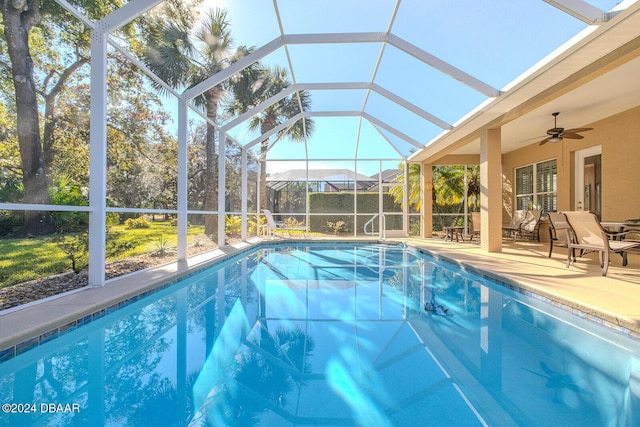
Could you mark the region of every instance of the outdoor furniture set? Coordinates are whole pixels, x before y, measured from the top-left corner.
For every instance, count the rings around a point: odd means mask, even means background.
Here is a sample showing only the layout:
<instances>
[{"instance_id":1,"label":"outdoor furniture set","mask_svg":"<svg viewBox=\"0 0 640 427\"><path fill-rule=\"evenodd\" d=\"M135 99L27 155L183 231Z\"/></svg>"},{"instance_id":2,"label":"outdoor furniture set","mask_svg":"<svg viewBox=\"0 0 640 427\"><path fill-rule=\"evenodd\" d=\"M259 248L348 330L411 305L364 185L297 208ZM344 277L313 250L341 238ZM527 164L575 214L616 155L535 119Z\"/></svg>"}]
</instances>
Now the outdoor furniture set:
<instances>
[{"instance_id":1,"label":"outdoor furniture set","mask_svg":"<svg viewBox=\"0 0 640 427\"><path fill-rule=\"evenodd\" d=\"M627 256L628 252L640 253L640 241L633 238L639 234L640 222L600 222L596 214L584 211L571 211L567 212L549 212L550 227L549 229L550 237L549 258L551 256L554 246L568 248L566 267L570 267L572 261L576 261L576 250L580 251L579 256L592 252L598 252L600 265L602 269L602 275L607 276L610 252L619 253L622 257L622 265L627 266ZM607 231L605 227L614 229L614 231Z\"/></svg>"}]
</instances>

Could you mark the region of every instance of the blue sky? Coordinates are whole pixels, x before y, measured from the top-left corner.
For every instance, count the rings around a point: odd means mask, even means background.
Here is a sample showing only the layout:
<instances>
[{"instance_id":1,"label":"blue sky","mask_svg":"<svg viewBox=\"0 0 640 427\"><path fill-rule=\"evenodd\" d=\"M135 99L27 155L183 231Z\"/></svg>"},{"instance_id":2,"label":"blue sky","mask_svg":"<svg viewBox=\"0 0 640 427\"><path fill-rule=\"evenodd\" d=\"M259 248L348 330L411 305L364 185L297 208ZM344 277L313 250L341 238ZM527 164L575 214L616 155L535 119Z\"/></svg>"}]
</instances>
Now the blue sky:
<instances>
[{"instance_id":1,"label":"blue sky","mask_svg":"<svg viewBox=\"0 0 640 427\"><path fill-rule=\"evenodd\" d=\"M446 1L402 0L391 28L391 33L495 88L502 89L510 82L585 28L585 24L541 0ZM345 43L337 44L292 45L276 50L261 62L286 67L297 83L342 82L372 82L450 124L454 124L475 107L486 100L486 96L393 46L380 43ZM352 159L367 157L401 157L388 143L393 143L403 156L416 148L395 135L357 117L314 118L317 128L306 146L282 140L270 151L268 159L286 159L299 157ZM390 28L396 0L276 0L284 34L378 32L384 33ZM377 93L364 90L324 90L311 92L313 111L364 111L424 145L442 132L441 128ZM236 44L260 47L281 34L272 0L209 0L205 6L226 8ZM258 136L240 126L230 133L244 144ZM615 1L590 1L594 6L607 11L615 6ZM271 172L277 172L276 163L271 162Z\"/></svg>"}]
</instances>

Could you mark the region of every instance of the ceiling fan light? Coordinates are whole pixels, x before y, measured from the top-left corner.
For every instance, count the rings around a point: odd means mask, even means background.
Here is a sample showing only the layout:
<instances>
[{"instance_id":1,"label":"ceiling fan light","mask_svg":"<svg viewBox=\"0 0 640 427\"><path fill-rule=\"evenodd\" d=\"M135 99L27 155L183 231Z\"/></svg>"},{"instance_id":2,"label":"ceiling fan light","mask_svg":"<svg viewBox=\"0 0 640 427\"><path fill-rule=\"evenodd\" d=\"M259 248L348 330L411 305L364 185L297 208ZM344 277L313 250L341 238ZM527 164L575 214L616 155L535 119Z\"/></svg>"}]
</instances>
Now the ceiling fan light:
<instances>
[{"instance_id":1,"label":"ceiling fan light","mask_svg":"<svg viewBox=\"0 0 640 427\"><path fill-rule=\"evenodd\" d=\"M561 142L563 138L558 136L554 136L549 138L548 137L548 142L553 143Z\"/></svg>"}]
</instances>

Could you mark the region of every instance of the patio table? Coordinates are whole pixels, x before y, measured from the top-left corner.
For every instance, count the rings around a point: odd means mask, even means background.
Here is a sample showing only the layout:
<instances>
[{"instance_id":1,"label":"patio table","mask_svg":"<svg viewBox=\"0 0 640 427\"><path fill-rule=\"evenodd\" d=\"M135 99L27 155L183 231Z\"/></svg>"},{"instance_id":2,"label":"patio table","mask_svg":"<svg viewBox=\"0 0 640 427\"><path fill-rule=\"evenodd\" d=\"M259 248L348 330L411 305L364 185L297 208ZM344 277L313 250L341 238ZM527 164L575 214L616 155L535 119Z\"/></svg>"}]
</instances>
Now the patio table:
<instances>
[{"instance_id":1,"label":"patio table","mask_svg":"<svg viewBox=\"0 0 640 427\"><path fill-rule=\"evenodd\" d=\"M628 230L638 229L640 232L640 222L630 221L601 221L600 223L604 229L610 232L615 233L621 233L625 231L625 230L630 231ZM621 240L622 236L618 236L616 240Z\"/></svg>"},{"instance_id":2,"label":"patio table","mask_svg":"<svg viewBox=\"0 0 640 427\"><path fill-rule=\"evenodd\" d=\"M448 239L453 242L454 236L457 243L460 240L464 241L464 238L462 233L465 227L461 226L446 226L448 227L444 227L445 235L445 241Z\"/></svg>"}]
</instances>

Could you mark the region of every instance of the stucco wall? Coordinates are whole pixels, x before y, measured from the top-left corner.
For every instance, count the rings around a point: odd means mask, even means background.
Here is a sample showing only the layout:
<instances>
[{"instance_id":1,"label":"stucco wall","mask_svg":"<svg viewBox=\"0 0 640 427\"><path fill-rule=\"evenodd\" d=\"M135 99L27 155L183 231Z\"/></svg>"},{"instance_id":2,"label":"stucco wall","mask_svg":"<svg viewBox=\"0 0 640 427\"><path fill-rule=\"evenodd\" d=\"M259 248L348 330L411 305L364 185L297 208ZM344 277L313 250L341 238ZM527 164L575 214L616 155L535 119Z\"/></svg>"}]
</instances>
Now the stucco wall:
<instances>
[{"instance_id":1,"label":"stucco wall","mask_svg":"<svg viewBox=\"0 0 640 427\"><path fill-rule=\"evenodd\" d=\"M575 151L594 146L601 145L602 149L602 219L606 221L622 220L640 217L640 191L636 188L640 182L640 106L597 122L585 125L585 127L594 127L593 131L583 132L584 140L572 140L566 139L561 143L539 146L537 141L519 150L502 155L503 173L503 219L510 219L514 197L514 179L516 167L556 158L558 167L558 210L575 210L574 195L574 155Z\"/></svg>"}]
</instances>

